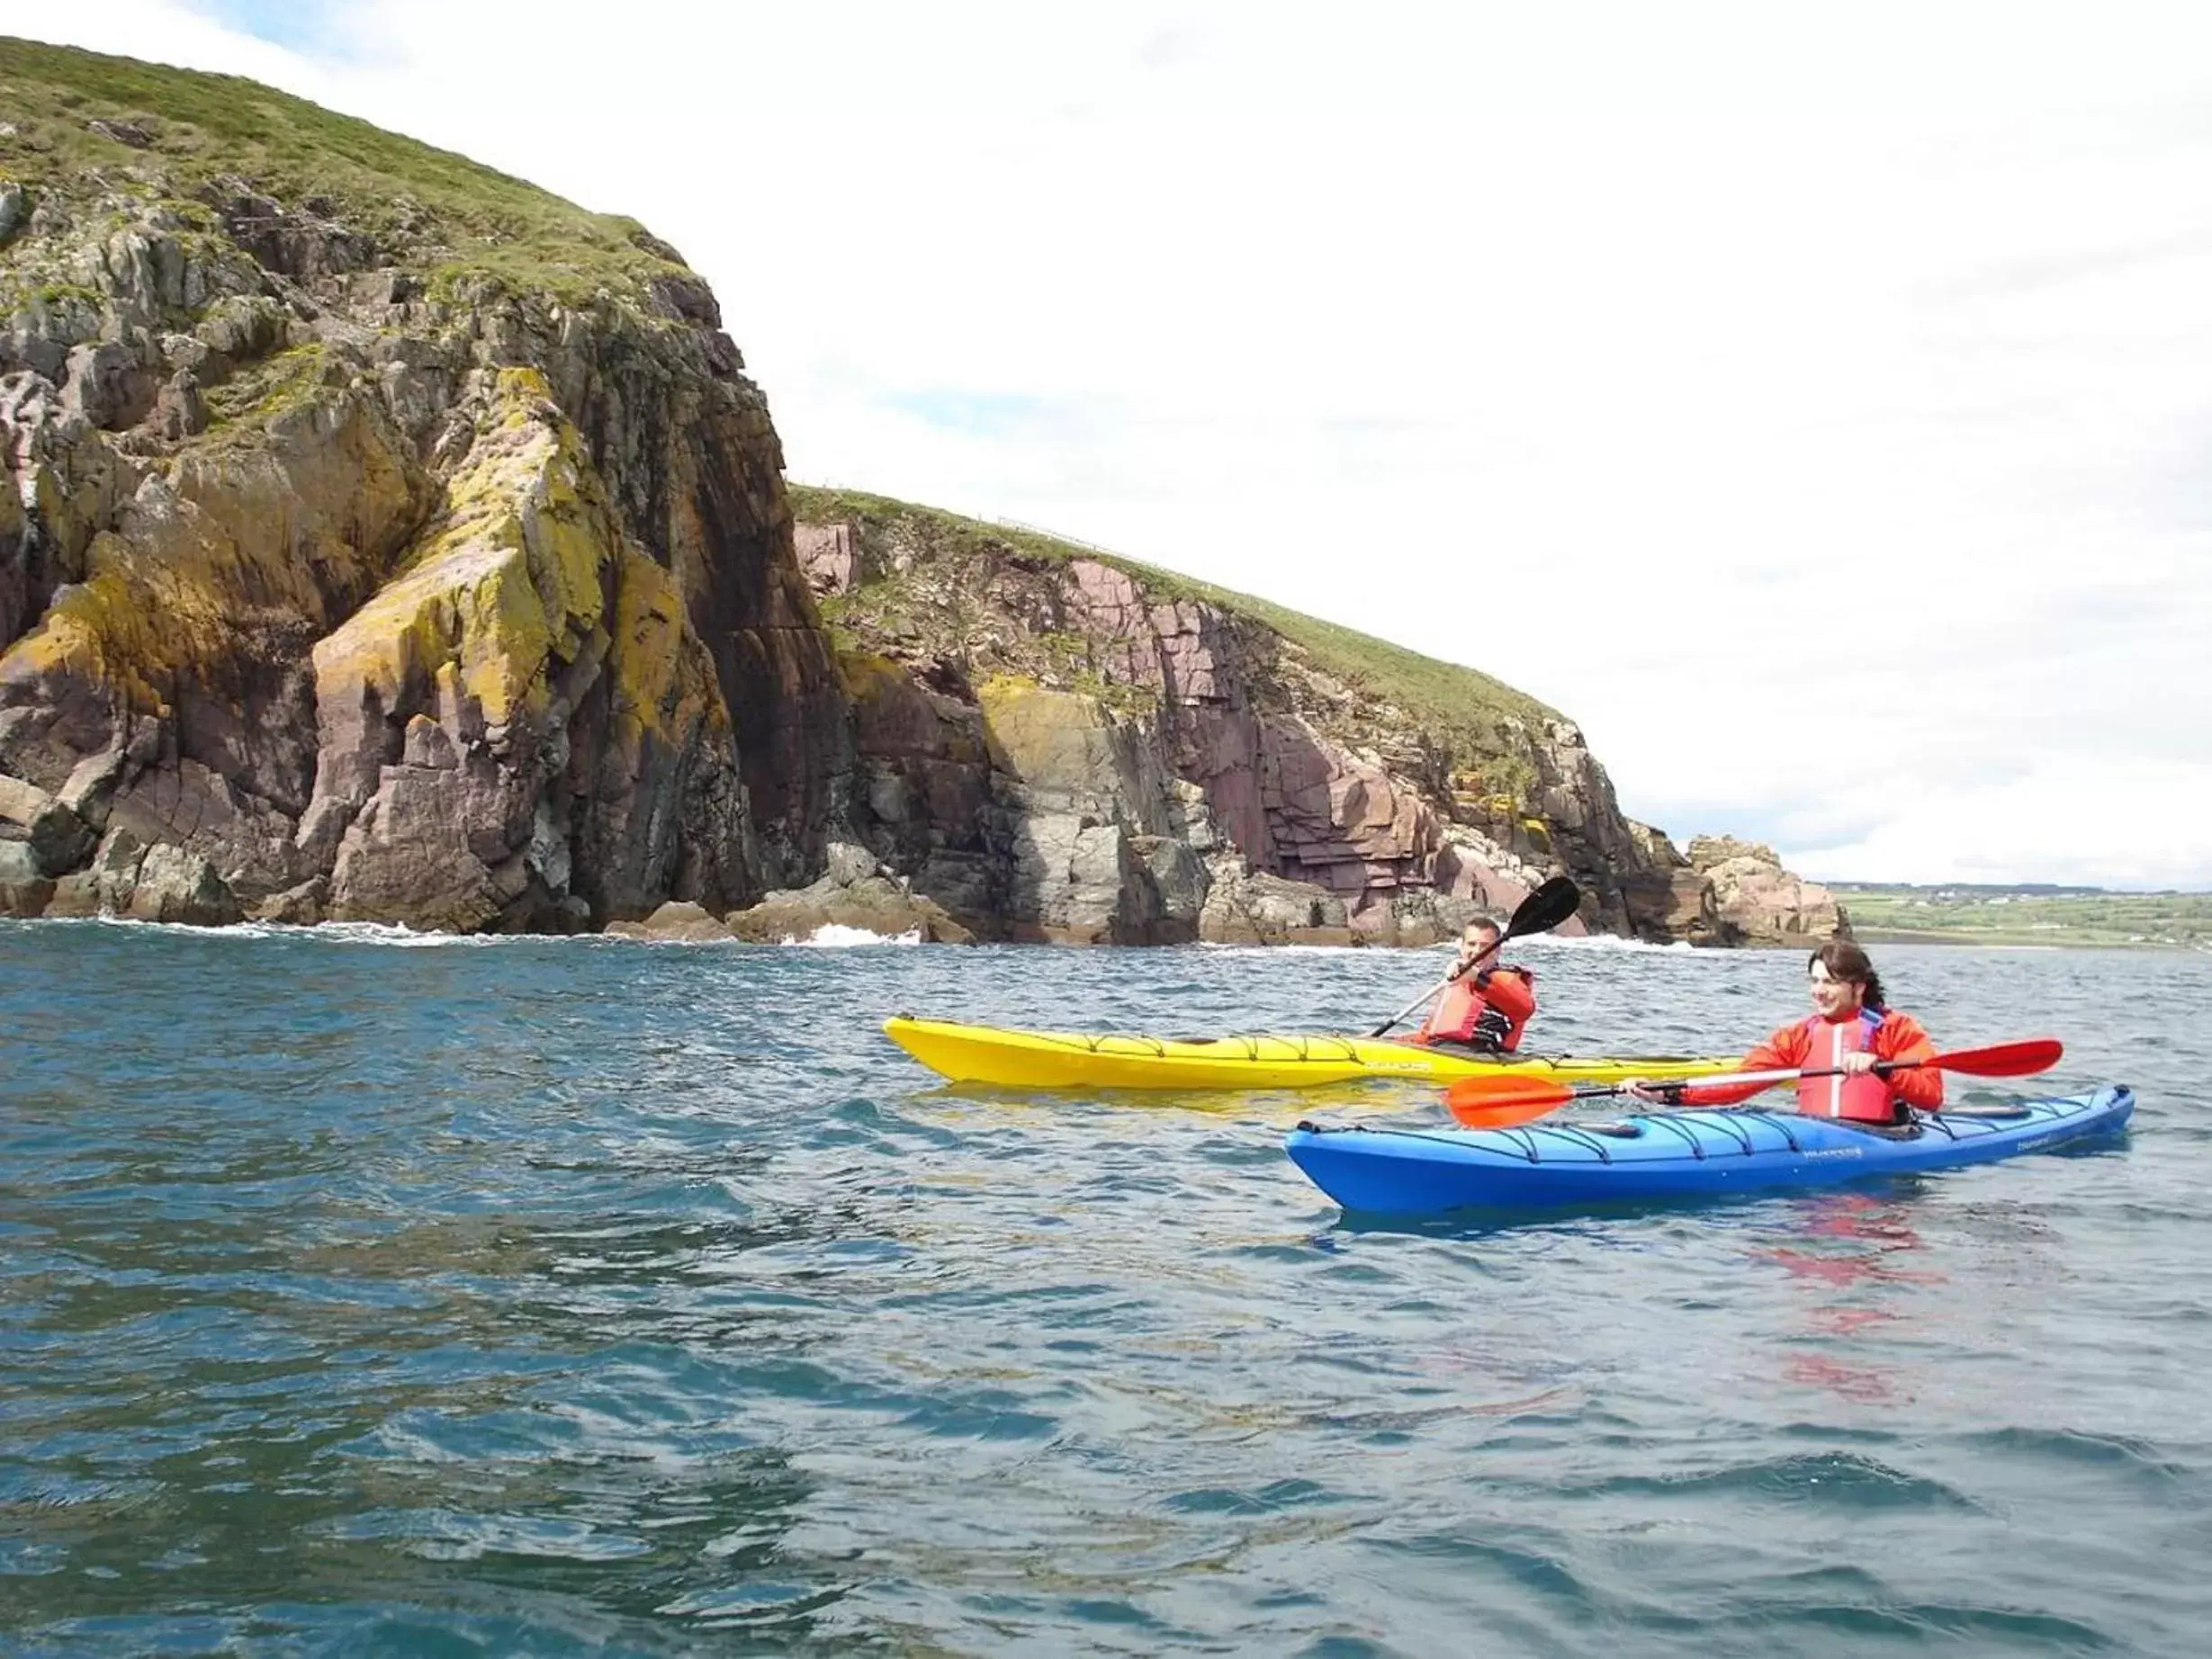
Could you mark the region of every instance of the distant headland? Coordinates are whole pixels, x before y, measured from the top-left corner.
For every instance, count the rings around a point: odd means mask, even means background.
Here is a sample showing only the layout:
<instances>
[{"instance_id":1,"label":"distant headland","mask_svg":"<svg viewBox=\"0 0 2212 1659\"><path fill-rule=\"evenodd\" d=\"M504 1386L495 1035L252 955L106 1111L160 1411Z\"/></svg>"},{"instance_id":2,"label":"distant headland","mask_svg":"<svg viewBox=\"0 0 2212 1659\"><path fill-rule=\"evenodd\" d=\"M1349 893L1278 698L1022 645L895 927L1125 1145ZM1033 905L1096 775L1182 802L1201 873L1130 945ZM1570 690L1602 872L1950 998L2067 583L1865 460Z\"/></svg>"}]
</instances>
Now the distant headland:
<instances>
[{"instance_id":1,"label":"distant headland","mask_svg":"<svg viewBox=\"0 0 2212 1659\"><path fill-rule=\"evenodd\" d=\"M1498 681L1282 608L1057 539L883 498L787 486L778 432L706 283L635 220L588 212L511 177L251 83L21 41L0 46L0 914L198 922L369 920L443 929L774 937L824 920L949 939L1432 943L1564 872L1587 894L1569 928L1717 945L1803 943L1845 920L1832 896L1748 842L1671 840L1628 817L1571 719Z\"/></svg>"}]
</instances>

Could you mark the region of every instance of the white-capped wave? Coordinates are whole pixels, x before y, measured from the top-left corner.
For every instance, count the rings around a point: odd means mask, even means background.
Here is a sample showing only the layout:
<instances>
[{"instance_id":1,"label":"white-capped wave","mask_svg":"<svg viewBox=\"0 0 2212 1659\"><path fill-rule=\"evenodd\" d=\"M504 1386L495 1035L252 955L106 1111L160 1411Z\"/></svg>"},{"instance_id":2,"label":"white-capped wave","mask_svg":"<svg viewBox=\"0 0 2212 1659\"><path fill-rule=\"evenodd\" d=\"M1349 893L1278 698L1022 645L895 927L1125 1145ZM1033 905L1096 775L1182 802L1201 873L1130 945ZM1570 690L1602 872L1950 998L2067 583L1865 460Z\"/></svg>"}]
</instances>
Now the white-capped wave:
<instances>
[{"instance_id":1,"label":"white-capped wave","mask_svg":"<svg viewBox=\"0 0 2212 1659\"><path fill-rule=\"evenodd\" d=\"M553 936L472 934L418 930L401 925L358 921L331 922L311 925L252 920L218 926L157 921L103 913L94 917L36 919L12 924L27 928L103 928L173 935L211 935L232 938L309 940L317 942L409 948L496 946L533 938L541 942Z\"/></svg>"},{"instance_id":2,"label":"white-capped wave","mask_svg":"<svg viewBox=\"0 0 2212 1659\"><path fill-rule=\"evenodd\" d=\"M534 937L542 939L546 936L470 934L414 929L404 925L359 921L340 921L307 925L249 920L215 930L236 937L301 939L344 945L365 945L393 948L417 948L493 946Z\"/></svg>"},{"instance_id":3,"label":"white-capped wave","mask_svg":"<svg viewBox=\"0 0 2212 1659\"><path fill-rule=\"evenodd\" d=\"M1574 951L1584 950L1701 954L1686 940L1677 940L1657 944L1623 937L1600 934L1574 937L1561 937L1556 935L1540 935L1513 941L1507 948L1513 952L1531 947L1555 948Z\"/></svg>"},{"instance_id":4,"label":"white-capped wave","mask_svg":"<svg viewBox=\"0 0 2212 1659\"><path fill-rule=\"evenodd\" d=\"M826 922L807 937L787 937L780 942L787 946L816 948L848 948L881 946L914 946L923 943L921 929L917 928L897 936L886 936L865 929Z\"/></svg>"},{"instance_id":5,"label":"white-capped wave","mask_svg":"<svg viewBox=\"0 0 2212 1659\"><path fill-rule=\"evenodd\" d=\"M1274 959L1287 954L1297 955L1359 955L1364 957L1374 955L1378 947L1367 946L1326 946L1295 944L1272 946L1208 941L1199 941L1197 947L1203 951L1228 955L1245 955Z\"/></svg>"},{"instance_id":6,"label":"white-capped wave","mask_svg":"<svg viewBox=\"0 0 2212 1659\"><path fill-rule=\"evenodd\" d=\"M1397 947L1380 945L1326 946L1296 944L1271 946L1200 941L1198 948L1215 953L1272 958L1286 954L1321 955L1348 955L1372 956L1399 948L1448 957L1456 954L1457 942L1450 939L1425 946ZM1551 949L1677 953L1693 953L1695 948L1684 940L1656 945L1635 939L1605 935L1565 938L1553 935L1531 935L1509 942L1506 947L1507 955Z\"/></svg>"}]
</instances>

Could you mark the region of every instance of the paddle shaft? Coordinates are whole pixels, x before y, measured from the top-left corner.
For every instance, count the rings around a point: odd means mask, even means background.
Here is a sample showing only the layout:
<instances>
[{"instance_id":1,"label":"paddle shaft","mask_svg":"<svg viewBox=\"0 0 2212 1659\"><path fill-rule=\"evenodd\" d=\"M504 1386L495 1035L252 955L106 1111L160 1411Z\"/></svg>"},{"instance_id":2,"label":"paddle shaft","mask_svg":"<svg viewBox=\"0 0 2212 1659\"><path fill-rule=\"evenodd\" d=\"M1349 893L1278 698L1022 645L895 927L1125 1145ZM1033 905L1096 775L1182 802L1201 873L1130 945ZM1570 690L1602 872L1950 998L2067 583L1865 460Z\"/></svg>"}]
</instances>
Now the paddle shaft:
<instances>
[{"instance_id":1,"label":"paddle shaft","mask_svg":"<svg viewBox=\"0 0 2212 1659\"><path fill-rule=\"evenodd\" d=\"M1644 1086L1656 1091L1711 1087L1731 1087L1756 1082L1764 1085L1805 1078L1849 1075L1844 1067L1823 1068L1792 1068L1701 1078L1664 1081ZM1942 1067L1942 1056L1924 1061L1877 1061L1868 1070L1876 1075L1885 1075L1896 1070ZM1618 1085L1589 1091L1594 1094L1609 1095L1624 1092ZM1579 1090L1576 1098L1589 1098Z\"/></svg>"},{"instance_id":2,"label":"paddle shaft","mask_svg":"<svg viewBox=\"0 0 2212 1659\"><path fill-rule=\"evenodd\" d=\"M1380 1036L1429 1002L1461 977L1463 972L1479 972L1483 962L1494 957L1502 949L1506 941L1502 935L1498 943L1486 951L1464 970L1457 967L1442 981L1424 992L1420 996L1369 1034L1372 1038Z\"/></svg>"},{"instance_id":3,"label":"paddle shaft","mask_svg":"<svg viewBox=\"0 0 2212 1659\"><path fill-rule=\"evenodd\" d=\"M1675 1091L1677 1099L1681 1090L1711 1087L1733 1087L1754 1083L1766 1085L1803 1078L1845 1075L1843 1068L1786 1069L1665 1081L1642 1085L1656 1094ZM1509 1111L1526 1107L1545 1112L1579 1101L1612 1098L1631 1092L1627 1085L1614 1084L1569 1090L1543 1100L1499 1101L1497 1110ZM1923 1062L1877 1062L1871 1071L1882 1075L1895 1070L1940 1065L1939 1059ZM1485 1110L1485 1103L1476 1099L1452 1103L1470 1111Z\"/></svg>"},{"instance_id":4,"label":"paddle shaft","mask_svg":"<svg viewBox=\"0 0 2212 1659\"><path fill-rule=\"evenodd\" d=\"M1547 1116L1562 1107L1583 1100L1611 1098L1628 1092L1624 1086L1614 1085L1569 1090L1543 1099L1484 1102L1478 1099L1455 1099L1447 1092L1447 1107L1462 1125L1478 1128L1506 1128ZM1843 1075L1841 1067L1815 1070L1785 1070L1676 1081L1645 1085L1655 1091L1758 1082L1771 1083L1807 1077ZM1938 1062L1877 1063L1876 1072L1929 1065ZM1678 1097L1669 1104L1672 1109L1723 1109L1680 1100Z\"/></svg>"},{"instance_id":5,"label":"paddle shaft","mask_svg":"<svg viewBox=\"0 0 2212 1659\"><path fill-rule=\"evenodd\" d=\"M1614 1097L1632 1091L1626 1083L1577 1089L1539 1081L1506 1078L1466 1078L1455 1082L1447 1091L1447 1104L1456 1118L1471 1126L1501 1126L1524 1121L1575 1101ZM2049 1069L2063 1056L2063 1046L2055 1039L2043 1038L1934 1055L1917 1061L1876 1061L1869 1069L1870 1074L1884 1075L1904 1069L1934 1068L1982 1076L2022 1076ZM1708 1088L1759 1087L1802 1078L1848 1075L1845 1068L1785 1069L1650 1082L1643 1087L1662 1096L1671 1090L1678 1105L1681 1090Z\"/></svg>"},{"instance_id":6,"label":"paddle shaft","mask_svg":"<svg viewBox=\"0 0 2212 1659\"><path fill-rule=\"evenodd\" d=\"M1921 1060L1876 1060L1866 1071L1878 1076L1906 1069L1937 1069L1987 1077L2030 1075L2052 1067L2063 1055L2063 1047L2056 1039L2040 1038L1930 1055ZM1664 1081L1646 1086L1657 1090L1735 1086L1756 1082L1763 1085L1801 1078L1848 1075L1847 1067L1783 1069L1717 1077ZM1599 1092L1622 1093L1617 1084Z\"/></svg>"},{"instance_id":7,"label":"paddle shaft","mask_svg":"<svg viewBox=\"0 0 2212 1659\"><path fill-rule=\"evenodd\" d=\"M1674 1090L1678 1105L1682 1090L1713 1087L1729 1088L1755 1083L1764 1086L1806 1078L1849 1075L1844 1067L1796 1068L1657 1081L1644 1084L1645 1089L1660 1095ZM1875 1075L1886 1075L1896 1071L1909 1069L1944 1068L1945 1056L1937 1056L1922 1061L1879 1061L1868 1069ZM1576 1100L1612 1097L1630 1092L1624 1085L1610 1085L1574 1090L1569 1099ZM1686 1103L1691 1109L1697 1109L1697 1103Z\"/></svg>"}]
</instances>

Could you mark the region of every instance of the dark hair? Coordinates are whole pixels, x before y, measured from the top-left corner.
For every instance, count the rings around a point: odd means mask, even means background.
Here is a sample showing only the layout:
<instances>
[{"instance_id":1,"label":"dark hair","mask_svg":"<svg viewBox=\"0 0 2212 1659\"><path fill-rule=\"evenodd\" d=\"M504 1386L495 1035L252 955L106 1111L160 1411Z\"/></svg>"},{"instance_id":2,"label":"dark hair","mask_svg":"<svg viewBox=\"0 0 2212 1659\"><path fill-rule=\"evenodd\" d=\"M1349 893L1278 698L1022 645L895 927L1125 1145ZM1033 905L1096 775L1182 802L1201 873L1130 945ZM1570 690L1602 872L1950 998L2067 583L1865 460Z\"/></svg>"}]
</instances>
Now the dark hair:
<instances>
[{"instance_id":1,"label":"dark hair","mask_svg":"<svg viewBox=\"0 0 2212 1659\"><path fill-rule=\"evenodd\" d=\"M1829 940L1812 953L1808 962L1808 973L1814 963L1825 966L1831 979L1857 982L1863 986L1863 1005L1882 1012L1887 1007L1879 978L1865 951L1853 941L1839 937Z\"/></svg>"}]
</instances>

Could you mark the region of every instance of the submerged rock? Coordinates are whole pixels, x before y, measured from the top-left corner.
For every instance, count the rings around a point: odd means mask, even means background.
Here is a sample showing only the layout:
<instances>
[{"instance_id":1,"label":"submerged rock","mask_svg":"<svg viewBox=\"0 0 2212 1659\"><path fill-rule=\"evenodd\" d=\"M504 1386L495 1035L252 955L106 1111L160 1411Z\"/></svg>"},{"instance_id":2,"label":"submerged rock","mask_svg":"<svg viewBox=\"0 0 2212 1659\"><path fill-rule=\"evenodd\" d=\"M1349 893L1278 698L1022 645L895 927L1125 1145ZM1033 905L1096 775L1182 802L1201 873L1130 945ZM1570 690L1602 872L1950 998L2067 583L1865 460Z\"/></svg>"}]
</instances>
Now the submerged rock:
<instances>
[{"instance_id":1,"label":"submerged rock","mask_svg":"<svg viewBox=\"0 0 2212 1659\"><path fill-rule=\"evenodd\" d=\"M701 943L726 942L735 937L731 928L697 904L681 901L664 903L642 921L614 921L603 929L609 936L647 940Z\"/></svg>"},{"instance_id":2,"label":"submerged rock","mask_svg":"<svg viewBox=\"0 0 2212 1659\"><path fill-rule=\"evenodd\" d=\"M777 944L814 938L824 927L841 927L894 938L913 936L928 943L974 944L976 937L934 901L913 892L909 883L888 874L862 847L832 843L826 874L805 888L769 892L760 903L732 913L725 919L730 930L738 937L756 943Z\"/></svg>"}]
</instances>

